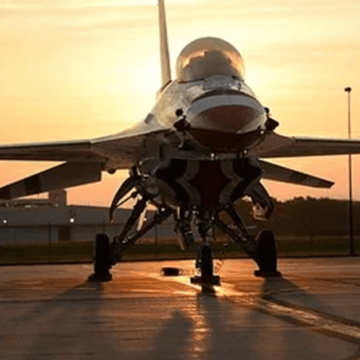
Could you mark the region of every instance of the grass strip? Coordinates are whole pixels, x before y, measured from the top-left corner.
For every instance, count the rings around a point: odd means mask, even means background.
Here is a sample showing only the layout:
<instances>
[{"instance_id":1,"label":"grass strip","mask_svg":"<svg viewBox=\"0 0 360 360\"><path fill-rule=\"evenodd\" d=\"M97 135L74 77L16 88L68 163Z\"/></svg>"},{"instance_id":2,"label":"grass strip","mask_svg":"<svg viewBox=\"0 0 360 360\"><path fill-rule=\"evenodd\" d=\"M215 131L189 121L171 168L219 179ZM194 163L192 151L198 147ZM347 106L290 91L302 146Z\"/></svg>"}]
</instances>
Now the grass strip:
<instances>
[{"instance_id":1,"label":"grass strip","mask_svg":"<svg viewBox=\"0 0 360 360\"><path fill-rule=\"evenodd\" d=\"M93 242L62 242L57 244L25 245L10 245L2 246L0 250L0 265L29 264L75 263L92 262L93 258ZM316 237L312 238L290 237L278 238L278 257L313 256L345 256L349 254L349 240L345 237ZM193 250L182 251L179 247L177 243L167 240L163 242L161 240L157 245L149 242L136 245L129 249L124 255L123 260L149 260L172 259L192 259L195 255ZM246 254L234 243L215 242L212 246L215 258L238 257L246 257ZM360 254L360 238L355 238L355 248Z\"/></svg>"}]
</instances>

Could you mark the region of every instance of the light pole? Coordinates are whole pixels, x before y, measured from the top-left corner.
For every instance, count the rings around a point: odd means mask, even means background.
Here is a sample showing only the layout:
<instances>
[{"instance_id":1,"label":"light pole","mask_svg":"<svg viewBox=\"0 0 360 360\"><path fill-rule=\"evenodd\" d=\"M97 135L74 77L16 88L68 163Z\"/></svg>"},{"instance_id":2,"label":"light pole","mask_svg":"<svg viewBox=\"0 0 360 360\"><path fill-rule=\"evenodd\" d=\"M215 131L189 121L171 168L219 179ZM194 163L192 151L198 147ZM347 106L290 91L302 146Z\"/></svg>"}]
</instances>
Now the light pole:
<instances>
[{"instance_id":1,"label":"light pole","mask_svg":"<svg viewBox=\"0 0 360 360\"><path fill-rule=\"evenodd\" d=\"M348 163L349 191L349 255L351 256L355 256L354 240L353 233L353 212L352 189L352 157L350 153L348 156ZM348 93L348 138L350 141L351 137L351 91L352 91L351 87L347 87L343 90Z\"/></svg>"}]
</instances>

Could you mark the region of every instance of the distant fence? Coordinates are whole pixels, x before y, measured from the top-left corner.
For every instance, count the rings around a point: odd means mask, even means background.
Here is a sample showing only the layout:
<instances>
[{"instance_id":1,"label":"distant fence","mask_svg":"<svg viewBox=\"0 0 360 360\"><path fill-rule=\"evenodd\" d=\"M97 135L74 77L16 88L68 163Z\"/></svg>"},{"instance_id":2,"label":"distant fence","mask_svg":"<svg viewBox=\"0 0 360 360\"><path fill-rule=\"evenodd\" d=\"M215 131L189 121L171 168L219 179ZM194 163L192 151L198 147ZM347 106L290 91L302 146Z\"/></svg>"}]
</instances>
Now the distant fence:
<instances>
[{"instance_id":1,"label":"distant fence","mask_svg":"<svg viewBox=\"0 0 360 360\"><path fill-rule=\"evenodd\" d=\"M9 245L30 245L51 244L55 244L66 241L77 242L82 242L93 241L97 233L107 233L111 238L119 234L124 224L117 223L89 224L54 224L50 223L46 225L26 226L0 226L0 245L4 246ZM169 226L156 227L146 235L145 239L151 239L156 237L163 238L168 238L175 237L174 226L170 224Z\"/></svg>"},{"instance_id":2,"label":"distant fence","mask_svg":"<svg viewBox=\"0 0 360 360\"><path fill-rule=\"evenodd\" d=\"M70 230L59 229L56 225L35 227L16 227L2 228L0 232L0 264L79 262L90 262L93 257L93 253L95 234L99 232L105 232L112 236L117 235L122 226L109 224L94 226L84 226L71 224ZM300 235L277 236L278 255L282 257L301 256L309 257L322 256L348 256L350 251L349 237L345 235L339 236L321 236L310 233L306 236ZM125 259L132 260L138 260L194 258L195 250L181 251L176 238L172 225L167 228L155 228L148 236L126 252ZM244 251L226 237L222 236L217 236L213 246L215 258L240 257L246 257ZM356 253L360 255L360 236L356 235L354 239L354 248Z\"/></svg>"}]
</instances>

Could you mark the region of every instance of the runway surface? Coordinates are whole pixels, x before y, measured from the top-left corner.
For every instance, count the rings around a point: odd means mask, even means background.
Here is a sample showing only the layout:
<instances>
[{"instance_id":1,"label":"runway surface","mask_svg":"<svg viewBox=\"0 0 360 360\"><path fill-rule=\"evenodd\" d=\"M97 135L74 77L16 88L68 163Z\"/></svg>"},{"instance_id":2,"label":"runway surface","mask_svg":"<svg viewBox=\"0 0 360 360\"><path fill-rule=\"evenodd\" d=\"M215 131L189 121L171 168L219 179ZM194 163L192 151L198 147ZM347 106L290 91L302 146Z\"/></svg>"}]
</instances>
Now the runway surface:
<instances>
[{"instance_id":1,"label":"runway surface","mask_svg":"<svg viewBox=\"0 0 360 360\"><path fill-rule=\"evenodd\" d=\"M190 284L188 275L193 272L193 261L130 263L119 264L113 269L114 281L107 283L89 283L85 280L92 270L91 265L34 266L0 267L0 356L1 360L86 359L146 360L177 359L295 359L326 359L351 360L360 359L360 258L334 258L330 259L308 259L280 260L279 268L284 273L282 278L262 279L253 277L254 264L248 260L229 260L218 264L223 285L213 294L205 294L196 286ZM182 269L182 277L163 277L160 272L165 265Z\"/></svg>"}]
</instances>

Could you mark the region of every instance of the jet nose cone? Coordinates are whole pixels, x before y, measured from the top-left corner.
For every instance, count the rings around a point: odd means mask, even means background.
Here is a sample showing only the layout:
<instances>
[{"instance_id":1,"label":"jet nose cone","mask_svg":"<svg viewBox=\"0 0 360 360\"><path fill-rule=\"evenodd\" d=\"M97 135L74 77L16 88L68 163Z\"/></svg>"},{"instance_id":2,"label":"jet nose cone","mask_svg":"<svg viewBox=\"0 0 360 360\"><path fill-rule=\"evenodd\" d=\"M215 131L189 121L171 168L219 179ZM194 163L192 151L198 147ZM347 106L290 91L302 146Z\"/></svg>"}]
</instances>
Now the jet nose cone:
<instances>
[{"instance_id":1,"label":"jet nose cone","mask_svg":"<svg viewBox=\"0 0 360 360\"><path fill-rule=\"evenodd\" d=\"M211 148L216 151L238 151L242 149L248 148L259 139L259 128L263 128L266 120L266 114L264 108L256 99L246 95L241 94L227 95L207 95L194 101L187 112L187 120L190 125L190 131L196 139L206 146Z\"/></svg>"},{"instance_id":2,"label":"jet nose cone","mask_svg":"<svg viewBox=\"0 0 360 360\"><path fill-rule=\"evenodd\" d=\"M254 131L265 122L265 113L264 109L259 102L255 99L245 95L235 94L237 95L209 95L194 101L189 109L187 118L192 128L199 129L236 134L239 134Z\"/></svg>"}]
</instances>

